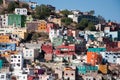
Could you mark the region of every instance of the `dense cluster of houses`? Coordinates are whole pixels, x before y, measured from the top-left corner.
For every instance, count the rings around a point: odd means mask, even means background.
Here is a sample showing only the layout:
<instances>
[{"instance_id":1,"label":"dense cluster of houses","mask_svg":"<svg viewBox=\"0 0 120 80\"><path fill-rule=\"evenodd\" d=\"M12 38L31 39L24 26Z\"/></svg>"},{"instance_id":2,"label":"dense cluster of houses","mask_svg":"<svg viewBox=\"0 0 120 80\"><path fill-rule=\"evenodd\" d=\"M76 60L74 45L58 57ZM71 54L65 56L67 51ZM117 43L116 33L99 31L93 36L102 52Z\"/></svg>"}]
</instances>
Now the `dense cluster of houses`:
<instances>
[{"instance_id":1,"label":"dense cluster of houses","mask_svg":"<svg viewBox=\"0 0 120 80\"><path fill-rule=\"evenodd\" d=\"M0 15L0 80L54 80L104 80L102 79L109 80L113 80L113 78L116 80L120 80L120 69L119 71L120 65L120 32L119 30L120 26L118 23L110 22L102 24L98 23L98 19L94 16L91 15L87 13L81 13L77 11L73 11L74 15L69 15L68 17L73 19L73 21L78 22L79 22L81 18L89 18L89 20L93 21L96 23L95 28L96 26L96 31L82 31L62 26L61 19L62 18L58 18L53 15L48 18L48 20L34 20L31 15L27 15L27 9L25 8L16 8L14 12L16 13L12 14L8 14ZM49 35L49 41L42 41L38 40L35 42L26 42L22 43L21 40L25 40L29 34L27 34L31 32L43 32ZM31 2L30 7L34 9L34 8L37 4Z\"/></svg>"}]
</instances>

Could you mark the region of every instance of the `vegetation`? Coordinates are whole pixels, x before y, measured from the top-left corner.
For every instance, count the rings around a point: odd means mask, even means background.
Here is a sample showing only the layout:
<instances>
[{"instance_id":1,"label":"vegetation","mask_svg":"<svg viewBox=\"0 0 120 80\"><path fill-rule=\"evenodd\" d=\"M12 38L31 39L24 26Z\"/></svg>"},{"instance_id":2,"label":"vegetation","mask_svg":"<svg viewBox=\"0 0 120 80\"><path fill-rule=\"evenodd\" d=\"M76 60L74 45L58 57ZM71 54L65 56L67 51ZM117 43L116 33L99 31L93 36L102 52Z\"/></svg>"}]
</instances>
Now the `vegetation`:
<instances>
[{"instance_id":1,"label":"vegetation","mask_svg":"<svg viewBox=\"0 0 120 80\"><path fill-rule=\"evenodd\" d=\"M71 14L73 13L66 9L64 10L63 10L59 13L62 13L64 17L66 17Z\"/></svg>"},{"instance_id":2,"label":"vegetation","mask_svg":"<svg viewBox=\"0 0 120 80\"><path fill-rule=\"evenodd\" d=\"M25 8L29 9L29 5L26 3L22 3L21 6L19 2L12 1L10 2L9 3L7 8L3 8L0 12L1 12L1 14L9 13L13 13L16 7L17 8ZM0 0L0 5L2 1L3 0Z\"/></svg>"},{"instance_id":3,"label":"vegetation","mask_svg":"<svg viewBox=\"0 0 120 80\"><path fill-rule=\"evenodd\" d=\"M49 8L45 5L42 4L42 5L36 7L34 14L33 12L33 17L37 19L46 19L49 15L50 17L51 12L52 13L50 8Z\"/></svg>"},{"instance_id":4,"label":"vegetation","mask_svg":"<svg viewBox=\"0 0 120 80\"><path fill-rule=\"evenodd\" d=\"M89 12L92 16L93 14L94 16L95 12L94 10L90 10Z\"/></svg>"},{"instance_id":5,"label":"vegetation","mask_svg":"<svg viewBox=\"0 0 120 80\"><path fill-rule=\"evenodd\" d=\"M13 11L16 10L14 9L19 7L19 3L17 2L12 1L12 3L11 1L8 5L8 8L7 9L8 13L13 13Z\"/></svg>"},{"instance_id":6,"label":"vegetation","mask_svg":"<svg viewBox=\"0 0 120 80\"><path fill-rule=\"evenodd\" d=\"M21 7L24 8L25 8L29 9L29 5L27 3L23 3Z\"/></svg>"},{"instance_id":7,"label":"vegetation","mask_svg":"<svg viewBox=\"0 0 120 80\"><path fill-rule=\"evenodd\" d=\"M93 31L97 30L96 29L93 23L91 22L89 22L88 25L88 30Z\"/></svg>"},{"instance_id":8,"label":"vegetation","mask_svg":"<svg viewBox=\"0 0 120 80\"><path fill-rule=\"evenodd\" d=\"M34 41L37 41L39 39L37 38L48 39L49 36L47 36L49 35L43 32L39 32L41 33L33 33L32 38L30 38Z\"/></svg>"},{"instance_id":9,"label":"vegetation","mask_svg":"<svg viewBox=\"0 0 120 80\"><path fill-rule=\"evenodd\" d=\"M38 37L39 39L39 34L38 33L34 33L32 36L32 40L35 41L37 41Z\"/></svg>"},{"instance_id":10,"label":"vegetation","mask_svg":"<svg viewBox=\"0 0 120 80\"><path fill-rule=\"evenodd\" d=\"M3 2L3 0L0 0L0 6Z\"/></svg>"},{"instance_id":11,"label":"vegetation","mask_svg":"<svg viewBox=\"0 0 120 80\"><path fill-rule=\"evenodd\" d=\"M81 30L84 30L88 25L88 20L84 18L80 21L81 22L77 24L77 28Z\"/></svg>"},{"instance_id":12,"label":"vegetation","mask_svg":"<svg viewBox=\"0 0 120 80\"><path fill-rule=\"evenodd\" d=\"M81 23L78 23L76 27L81 30L85 30L86 29L91 31L95 31L96 29L93 23L84 18L79 22Z\"/></svg>"},{"instance_id":13,"label":"vegetation","mask_svg":"<svg viewBox=\"0 0 120 80\"><path fill-rule=\"evenodd\" d=\"M61 21L63 24L64 25L66 26L71 24L73 22L71 18L70 18L64 17L66 18L62 18Z\"/></svg>"}]
</instances>

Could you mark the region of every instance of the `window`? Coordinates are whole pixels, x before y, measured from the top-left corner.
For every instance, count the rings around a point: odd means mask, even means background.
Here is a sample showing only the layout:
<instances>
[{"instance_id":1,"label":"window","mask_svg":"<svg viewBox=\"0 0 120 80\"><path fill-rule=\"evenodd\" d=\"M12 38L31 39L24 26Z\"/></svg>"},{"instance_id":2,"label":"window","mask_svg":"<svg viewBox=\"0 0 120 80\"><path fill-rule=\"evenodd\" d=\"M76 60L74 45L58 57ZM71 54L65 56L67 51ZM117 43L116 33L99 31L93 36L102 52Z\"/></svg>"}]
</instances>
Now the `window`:
<instances>
[{"instance_id":1,"label":"window","mask_svg":"<svg viewBox=\"0 0 120 80\"><path fill-rule=\"evenodd\" d=\"M18 66L20 66L19 62L17 65Z\"/></svg>"},{"instance_id":2,"label":"window","mask_svg":"<svg viewBox=\"0 0 120 80\"><path fill-rule=\"evenodd\" d=\"M20 62L20 60L17 61Z\"/></svg>"},{"instance_id":3,"label":"window","mask_svg":"<svg viewBox=\"0 0 120 80\"><path fill-rule=\"evenodd\" d=\"M73 76L75 74L72 73L71 75Z\"/></svg>"},{"instance_id":4,"label":"window","mask_svg":"<svg viewBox=\"0 0 120 80\"><path fill-rule=\"evenodd\" d=\"M1 79L5 78L4 77L4 75L1 75Z\"/></svg>"},{"instance_id":5,"label":"window","mask_svg":"<svg viewBox=\"0 0 120 80\"><path fill-rule=\"evenodd\" d=\"M67 72L66 75L68 75Z\"/></svg>"},{"instance_id":6,"label":"window","mask_svg":"<svg viewBox=\"0 0 120 80\"><path fill-rule=\"evenodd\" d=\"M32 54L29 55L32 56Z\"/></svg>"},{"instance_id":7,"label":"window","mask_svg":"<svg viewBox=\"0 0 120 80\"><path fill-rule=\"evenodd\" d=\"M13 60L10 61L13 62Z\"/></svg>"},{"instance_id":8,"label":"window","mask_svg":"<svg viewBox=\"0 0 120 80\"><path fill-rule=\"evenodd\" d=\"M17 58L17 56L14 56L14 58Z\"/></svg>"}]
</instances>

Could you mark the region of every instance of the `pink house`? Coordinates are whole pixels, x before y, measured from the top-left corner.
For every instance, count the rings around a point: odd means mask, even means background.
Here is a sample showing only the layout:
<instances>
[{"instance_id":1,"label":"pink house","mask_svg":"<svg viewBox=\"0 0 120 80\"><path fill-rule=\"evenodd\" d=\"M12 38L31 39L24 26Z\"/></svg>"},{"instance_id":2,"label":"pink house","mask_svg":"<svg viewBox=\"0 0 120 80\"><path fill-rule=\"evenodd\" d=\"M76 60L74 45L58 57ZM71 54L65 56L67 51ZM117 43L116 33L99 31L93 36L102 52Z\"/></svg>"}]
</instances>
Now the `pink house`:
<instances>
[{"instance_id":1,"label":"pink house","mask_svg":"<svg viewBox=\"0 0 120 80\"><path fill-rule=\"evenodd\" d=\"M47 27L46 32L49 33L52 28L56 28L56 25L54 23L50 22L48 24L47 22Z\"/></svg>"}]
</instances>

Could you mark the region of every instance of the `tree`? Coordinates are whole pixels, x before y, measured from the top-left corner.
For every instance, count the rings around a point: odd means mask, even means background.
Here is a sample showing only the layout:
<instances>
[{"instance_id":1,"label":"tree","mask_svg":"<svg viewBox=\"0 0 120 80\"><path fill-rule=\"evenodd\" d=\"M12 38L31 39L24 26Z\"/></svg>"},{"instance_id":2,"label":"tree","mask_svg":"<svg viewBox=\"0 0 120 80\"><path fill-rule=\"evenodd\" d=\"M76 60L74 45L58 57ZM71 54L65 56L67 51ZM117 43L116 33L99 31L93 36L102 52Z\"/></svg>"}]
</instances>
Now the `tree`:
<instances>
[{"instance_id":1,"label":"tree","mask_svg":"<svg viewBox=\"0 0 120 80\"><path fill-rule=\"evenodd\" d=\"M8 13L12 13L15 9L16 8L20 7L19 6L19 3L17 2L11 1L8 5L8 9L7 7Z\"/></svg>"},{"instance_id":2,"label":"tree","mask_svg":"<svg viewBox=\"0 0 120 80\"><path fill-rule=\"evenodd\" d=\"M94 10L90 10L89 14L90 13L92 15L96 14L95 13L95 11Z\"/></svg>"},{"instance_id":3,"label":"tree","mask_svg":"<svg viewBox=\"0 0 120 80\"><path fill-rule=\"evenodd\" d=\"M96 29L93 23L91 21L90 23L89 21L88 26L87 28L91 31L95 31Z\"/></svg>"},{"instance_id":4,"label":"tree","mask_svg":"<svg viewBox=\"0 0 120 80\"><path fill-rule=\"evenodd\" d=\"M3 2L3 0L0 0L0 6Z\"/></svg>"},{"instance_id":5,"label":"tree","mask_svg":"<svg viewBox=\"0 0 120 80\"><path fill-rule=\"evenodd\" d=\"M42 4L42 5L36 7L35 12L33 15L34 18L39 19L45 19L51 14L51 10L45 5Z\"/></svg>"},{"instance_id":6,"label":"tree","mask_svg":"<svg viewBox=\"0 0 120 80\"><path fill-rule=\"evenodd\" d=\"M61 21L65 26L66 24L66 26L71 24L71 23L74 21L70 18L64 17L66 18L62 18Z\"/></svg>"},{"instance_id":7,"label":"tree","mask_svg":"<svg viewBox=\"0 0 120 80\"><path fill-rule=\"evenodd\" d=\"M88 20L84 18L80 21L81 22L77 24L77 28L81 30L84 30L88 25Z\"/></svg>"},{"instance_id":8,"label":"tree","mask_svg":"<svg viewBox=\"0 0 120 80\"><path fill-rule=\"evenodd\" d=\"M59 13L61 13L65 16L63 17L66 17L71 14L73 13L66 9L64 10L63 10Z\"/></svg>"},{"instance_id":9,"label":"tree","mask_svg":"<svg viewBox=\"0 0 120 80\"><path fill-rule=\"evenodd\" d=\"M29 5L27 3L23 3L22 5L22 9L23 8L29 9Z\"/></svg>"}]
</instances>

